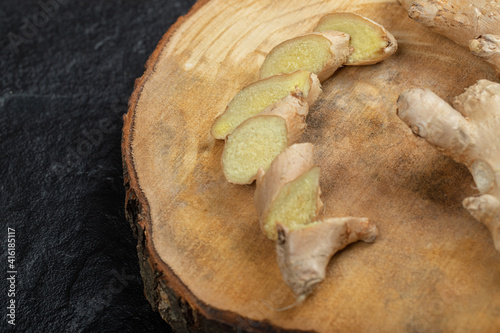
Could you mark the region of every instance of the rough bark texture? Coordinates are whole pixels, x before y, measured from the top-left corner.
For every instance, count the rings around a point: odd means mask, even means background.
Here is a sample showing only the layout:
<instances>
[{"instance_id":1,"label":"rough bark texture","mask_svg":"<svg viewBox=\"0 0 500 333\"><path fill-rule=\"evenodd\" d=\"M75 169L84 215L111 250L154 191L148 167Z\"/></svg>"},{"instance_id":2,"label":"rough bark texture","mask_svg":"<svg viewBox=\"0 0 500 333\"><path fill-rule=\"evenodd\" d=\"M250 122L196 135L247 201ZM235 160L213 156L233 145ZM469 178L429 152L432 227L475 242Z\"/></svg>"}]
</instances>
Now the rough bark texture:
<instances>
[{"instance_id":1,"label":"rough bark texture","mask_svg":"<svg viewBox=\"0 0 500 333\"><path fill-rule=\"evenodd\" d=\"M127 173L126 165L124 167L124 179L126 191L126 200L125 205L126 217L138 242L137 248L140 268L144 284L144 294L154 310L159 312L162 317L178 333L191 332L267 332L278 331L278 329L269 324L244 319L231 312L221 311L211 308L204 304L192 304L186 300L194 297L190 292L167 266L157 267L161 259L157 258L154 248L148 239L147 222L144 218L145 211L143 204L134 191L130 186L130 178ZM292 332L306 332L293 330Z\"/></svg>"}]
</instances>

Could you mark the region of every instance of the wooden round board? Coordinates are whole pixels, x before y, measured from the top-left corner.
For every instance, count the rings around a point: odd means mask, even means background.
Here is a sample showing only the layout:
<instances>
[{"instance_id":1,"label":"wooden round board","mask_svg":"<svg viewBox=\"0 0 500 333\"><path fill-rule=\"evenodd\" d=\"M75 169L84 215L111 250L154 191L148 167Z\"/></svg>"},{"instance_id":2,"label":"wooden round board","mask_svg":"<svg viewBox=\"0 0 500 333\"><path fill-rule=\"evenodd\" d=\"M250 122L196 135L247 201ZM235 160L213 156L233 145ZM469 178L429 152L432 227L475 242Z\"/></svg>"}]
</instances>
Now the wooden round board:
<instances>
[{"instance_id":1,"label":"wooden round board","mask_svg":"<svg viewBox=\"0 0 500 333\"><path fill-rule=\"evenodd\" d=\"M396 115L396 99L405 88L429 88L448 101L481 78L496 80L494 70L463 48L410 20L396 2L359 1L233 0L205 0L199 2L167 32L148 62L144 76L138 80L125 120L122 145L127 196L126 213L137 237L141 269L147 298L176 331L274 331L287 330L327 332L363 331L382 332L498 332L500 328L500 254L495 250L488 230L468 214L461 204L465 197L476 194L472 178L465 167L442 155L424 140L416 137ZM374 19L391 31L399 42L399 52L378 65L342 68L323 84L324 92L311 108L307 121L308 127L302 139L315 145L315 160L322 170L321 185L326 217L357 216L370 218L379 227L380 235L375 244L355 243L333 257L328 267L326 278L303 304L287 311L274 311L295 302L294 296L282 280L276 261L274 244L261 233L253 204L255 185L241 186L229 184L224 178L220 163L224 142L212 139L208 131L214 119L242 87L258 79L259 66L272 47L289 38L312 31L321 16L332 11L352 11Z\"/></svg>"}]
</instances>

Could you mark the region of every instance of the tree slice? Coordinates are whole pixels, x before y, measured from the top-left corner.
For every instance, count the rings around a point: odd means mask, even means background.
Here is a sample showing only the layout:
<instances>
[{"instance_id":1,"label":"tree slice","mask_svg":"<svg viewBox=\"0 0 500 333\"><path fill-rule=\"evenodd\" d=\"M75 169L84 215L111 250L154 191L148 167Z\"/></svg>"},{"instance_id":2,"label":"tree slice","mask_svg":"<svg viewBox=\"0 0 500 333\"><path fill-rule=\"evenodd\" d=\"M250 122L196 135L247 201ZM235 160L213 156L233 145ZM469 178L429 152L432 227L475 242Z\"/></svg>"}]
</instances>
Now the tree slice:
<instances>
[{"instance_id":1,"label":"tree slice","mask_svg":"<svg viewBox=\"0 0 500 333\"><path fill-rule=\"evenodd\" d=\"M461 207L463 198L477 193L467 169L454 162L414 135L396 115L396 97L406 88L430 88L448 101L481 78L497 80L492 68L465 49L409 19L405 11L394 2L363 4L369 0L339 1L212 0L199 2L166 33L148 62L144 76L138 80L124 122L122 149L123 153L127 216L138 239L138 250L146 296L152 305L178 332L261 331L290 330L327 332L338 331L496 331L500 326L500 256L495 250L488 230ZM342 68L324 83L324 92L310 111L302 141L315 144L315 161L322 169L321 187L326 216L364 216L375 222L381 234L374 244L355 243L336 255L328 267L326 277L304 304L286 311L273 311L294 302L294 295L282 280L275 257L274 244L261 233L253 202L255 186L232 185L225 181L220 163L224 143L213 139L208 132L213 121L239 89L258 79L259 68L268 52L282 41L313 30L322 15L335 11L352 11L373 19L385 26L398 39L399 51L378 65Z\"/></svg>"}]
</instances>

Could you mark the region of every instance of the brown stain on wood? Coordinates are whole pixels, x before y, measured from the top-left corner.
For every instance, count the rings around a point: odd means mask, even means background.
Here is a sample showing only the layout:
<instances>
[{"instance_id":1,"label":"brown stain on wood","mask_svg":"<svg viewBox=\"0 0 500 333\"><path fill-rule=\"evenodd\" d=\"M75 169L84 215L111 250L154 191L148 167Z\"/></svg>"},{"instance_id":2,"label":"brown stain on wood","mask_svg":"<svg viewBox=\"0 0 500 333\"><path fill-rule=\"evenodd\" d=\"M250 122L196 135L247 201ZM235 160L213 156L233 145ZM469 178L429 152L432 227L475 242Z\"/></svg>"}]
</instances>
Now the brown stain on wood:
<instances>
[{"instance_id":1,"label":"brown stain on wood","mask_svg":"<svg viewBox=\"0 0 500 333\"><path fill-rule=\"evenodd\" d=\"M500 256L495 252L488 231L461 207L461 199L475 193L472 178L464 167L441 155L407 128L397 117L395 108L397 96L405 89L414 87L429 88L448 100L482 77L495 81L495 73L484 63L457 45L427 30L409 19L396 3L363 4L359 1L220 1L200 1L186 17L181 19L169 30L148 62L145 75L138 80L125 121L122 147L127 195L127 215L139 240L139 256L148 299L177 330L223 331L240 328L249 331L299 330L332 331L494 331L500 327ZM316 147L316 161L322 168L321 182L326 216L367 216L378 224L381 234L375 244L354 244L335 256L329 266L326 279L302 306L278 313L272 309L293 303L293 296L281 279L275 259L274 246L260 231L253 207L254 185L239 186L226 183L219 166L223 143L210 138L209 129L212 122L239 89L257 79L258 69L268 51L281 41L311 30L322 15L335 10L350 10L375 19L392 32L400 44L398 52L380 64L362 67L344 67L324 83L324 93L311 109L303 142L313 142Z\"/></svg>"}]
</instances>

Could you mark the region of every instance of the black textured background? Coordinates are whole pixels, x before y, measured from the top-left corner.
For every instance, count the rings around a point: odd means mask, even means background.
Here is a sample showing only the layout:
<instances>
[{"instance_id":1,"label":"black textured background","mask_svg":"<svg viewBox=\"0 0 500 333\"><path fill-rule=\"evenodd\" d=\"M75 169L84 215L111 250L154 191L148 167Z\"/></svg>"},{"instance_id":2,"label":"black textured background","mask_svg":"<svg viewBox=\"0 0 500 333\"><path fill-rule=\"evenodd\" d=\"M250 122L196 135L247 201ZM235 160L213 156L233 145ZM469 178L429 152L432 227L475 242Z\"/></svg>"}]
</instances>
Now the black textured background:
<instances>
[{"instance_id":1,"label":"black textured background","mask_svg":"<svg viewBox=\"0 0 500 333\"><path fill-rule=\"evenodd\" d=\"M143 74L145 62L162 36L180 15L184 15L195 1L163 0L0 0L0 171L0 219L1 269L0 300L1 316L0 331L16 330L22 332L169 332L169 327L151 308L143 294L134 238L124 215L124 194L120 148L122 120L135 79ZM7 324L7 227L16 229L16 327Z\"/></svg>"}]
</instances>

